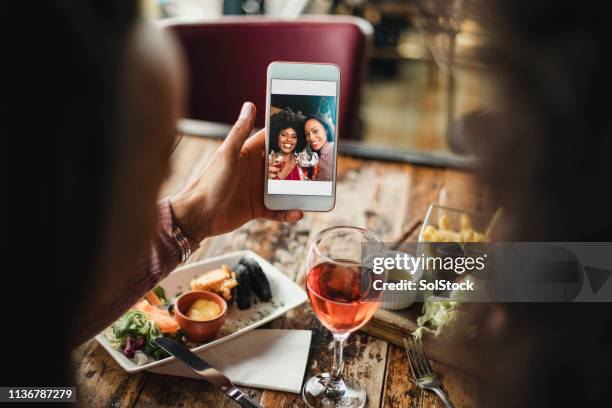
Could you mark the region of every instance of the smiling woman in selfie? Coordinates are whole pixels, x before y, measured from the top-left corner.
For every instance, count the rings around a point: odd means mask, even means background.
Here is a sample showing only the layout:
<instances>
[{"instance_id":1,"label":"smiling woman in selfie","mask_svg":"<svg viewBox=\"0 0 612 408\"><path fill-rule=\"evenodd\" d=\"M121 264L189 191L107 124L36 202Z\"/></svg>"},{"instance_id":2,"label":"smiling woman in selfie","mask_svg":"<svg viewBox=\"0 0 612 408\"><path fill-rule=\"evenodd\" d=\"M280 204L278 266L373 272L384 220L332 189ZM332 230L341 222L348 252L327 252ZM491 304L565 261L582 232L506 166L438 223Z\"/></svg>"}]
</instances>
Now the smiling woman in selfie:
<instances>
[{"instance_id":1,"label":"smiling woman in selfie","mask_svg":"<svg viewBox=\"0 0 612 408\"><path fill-rule=\"evenodd\" d=\"M270 147L271 151L278 147L278 153L271 154L269 165L269 178L273 179L288 180L302 180L303 176L298 167L294 153L301 150L305 147L303 132L303 127L304 119L302 115L287 109L270 116Z\"/></svg>"},{"instance_id":2,"label":"smiling woman in selfie","mask_svg":"<svg viewBox=\"0 0 612 408\"><path fill-rule=\"evenodd\" d=\"M306 140L312 150L318 153L319 157L319 170L316 181L331 181L333 176L334 143L333 140L333 131L331 126L326 119L319 115L311 115L306 118L304 129Z\"/></svg>"}]
</instances>

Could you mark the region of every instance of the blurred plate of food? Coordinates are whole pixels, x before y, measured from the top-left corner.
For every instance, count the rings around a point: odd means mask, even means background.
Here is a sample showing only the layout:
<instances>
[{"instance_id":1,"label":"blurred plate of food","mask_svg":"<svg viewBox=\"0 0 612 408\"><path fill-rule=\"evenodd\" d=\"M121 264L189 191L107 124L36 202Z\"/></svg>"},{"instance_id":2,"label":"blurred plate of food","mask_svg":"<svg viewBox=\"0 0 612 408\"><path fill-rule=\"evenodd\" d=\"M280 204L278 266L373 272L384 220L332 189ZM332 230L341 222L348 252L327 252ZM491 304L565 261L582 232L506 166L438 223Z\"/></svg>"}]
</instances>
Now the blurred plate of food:
<instances>
[{"instance_id":1,"label":"blurred plate of food","mask_svg":"<svg viewBox=\"0 0 612 408\"><path fill-rule=\"evenodd\" d=\"M486 250L486 243L490 242L490 235L500 211L494 215L487 213L465 209L449 207L436 204L430 204L418 238L419 246L417 250L418 255L443 259L450 257L462 257L469 258L483 255L482 250ZM486 267L483 274L450 270L434 267L422 271L423 276L429 281L443 280L455 282L470 281L474 284L475 290L471 293L445 290L424 292L424 300L421 314L417 320L417 328L413 334L418 339L422 338L425 331L438 336L456 321L463 302L482 300L488 296L483 290ZM463 330L467 332L469 338L473 336L477 328L470 325Z\"/></svg>"},{"instance_id":2,"label":"blurred plate of food","mask_svg":"<svg viewBox=\"0 0 612 408\"><path fill-rule=\"evenodd\" d=\"M307 295L301 287L264 259L251 251L239 251L186 265L175 270L111 326L95 338L126 372L137 372L165 365L175 360L154 344L153 339L159 336L170 337L186 345L195 352L211 348L265 324L279 317L307 301ZM206 327L205 331L214 331L201 343L190 341L185 333L203 326L214 326L214 328ZM180 319L175 319L176 299L190 292L198 292L200 296L188 296L194 299L191 303L180 302ZM201 292L208 292L206 297Z\"/></svg>"}]
</instances>

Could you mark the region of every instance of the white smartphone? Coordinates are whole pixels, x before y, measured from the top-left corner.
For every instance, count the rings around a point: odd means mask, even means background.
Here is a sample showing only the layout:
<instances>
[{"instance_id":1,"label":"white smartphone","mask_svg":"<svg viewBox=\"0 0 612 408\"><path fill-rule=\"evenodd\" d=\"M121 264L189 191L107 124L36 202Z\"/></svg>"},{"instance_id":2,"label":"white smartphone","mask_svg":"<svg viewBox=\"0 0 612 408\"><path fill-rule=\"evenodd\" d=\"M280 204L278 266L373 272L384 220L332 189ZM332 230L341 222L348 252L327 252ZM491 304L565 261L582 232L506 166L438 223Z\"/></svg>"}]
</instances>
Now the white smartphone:
<instances>
[{"instance_id":1,"label":"white smartphone","mask_svg":"<svg viewBox=\"0 0 612 408\"><path fill-rule=\"evenodd\" d=\"M267 76L266 123L266 152L264 186L264 203L267 208L273 210L283 210L296 209L307 211L331 211L335 205L337 144L339 110L340 70L336 65L330 64L274 62L268 66Z\"/></svg>"}]
</instances>

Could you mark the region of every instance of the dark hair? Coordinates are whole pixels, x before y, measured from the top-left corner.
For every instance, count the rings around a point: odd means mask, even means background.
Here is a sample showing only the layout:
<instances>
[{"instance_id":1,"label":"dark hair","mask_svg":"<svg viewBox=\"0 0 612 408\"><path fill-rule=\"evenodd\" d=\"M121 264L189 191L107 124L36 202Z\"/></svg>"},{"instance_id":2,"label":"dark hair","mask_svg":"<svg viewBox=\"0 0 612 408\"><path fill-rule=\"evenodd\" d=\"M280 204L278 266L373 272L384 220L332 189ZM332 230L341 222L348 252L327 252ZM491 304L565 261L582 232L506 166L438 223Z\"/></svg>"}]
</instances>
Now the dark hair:
<instances>
[{"instance_id":1,"label":"dark hair","mask_svg":"<svg viewBox=\"0 0 612 408\"><path fill-rule=\"evenodd\" d=\"M281 131L288 128L291 128L295 130L297 134L297 142L295 150L297 152L302 151L306 146L306 142L304 136L304 116L299 112L293 112L290 108L286 108L270 117L270 150L276 150L276 146L278 146L278 139Z\"/></svg>"},{"instance_id":2,"label":"dark hair","mask_svg":"<svg viewBox=\"0 0 612 408\"><path fill-rule=\"evenodd\" d=\"M305 123L309 120L313 119L318 121L324 128L326 132L327 140L329 142L333 142L334 140L333 126L321 115L319 114L313 114L315 115L311 115L307 116L304 122Z\"/></svg>"},{"instance_id":3,"label":"dark hair","mask_svg":"<svg viewBox=\"0 0 612 408\"><path fill-rule=\"evenodd\" d=\"M504 205L504 211L509 219L510 235L503 238L525 241L610 241L612 197L605 192L612 166L609 156L612 149L612 117L609 113L610 77L606 61L609 55L609 26L605 2L587 1L495 0L479 4L487 6L485 32L495 33L484 53L497 79L494 87L499 99L496 105L503 108L494 128L480 137L481 144L489 144L486 164L481 173L489 188L490 197ZM488 349L478 353L490 354L494 364L488 364L483 389L490 396L481 406L509 407L606 406L612 398L610 383L612 320L609 303L512 303L505 305L507 329L487 344ZM567 322L579 322L581 329L571 330Z\"/></svg>"},{"instance_id":4,"label":"dark hair","mask_svg":"<svg viewBox=\"0 0 612 408\"><path fill-rule=\"evenodd\" d=\"M34 14L30 2L9 2L4 4L0 19L0 133L2 137L2 191L11 193L2 200L2 231L10 231L8 245L3 245L3 271L11 275L3 284L3 303L11 308L5 315L15 335L7 339L19 348L21 362L5 370L11 377L5 384L71 385L74 380L70 372L70 351L75 334L72 327L86 294L84 290L92 274L108 220L109 194L118 146L118 84L125 41L139 13L136 0L48 0L37 3ZM41 309L53 316L40 316ZM33 371L30 363L37 363L39 367Z\"/></svg>"}]
</instances>

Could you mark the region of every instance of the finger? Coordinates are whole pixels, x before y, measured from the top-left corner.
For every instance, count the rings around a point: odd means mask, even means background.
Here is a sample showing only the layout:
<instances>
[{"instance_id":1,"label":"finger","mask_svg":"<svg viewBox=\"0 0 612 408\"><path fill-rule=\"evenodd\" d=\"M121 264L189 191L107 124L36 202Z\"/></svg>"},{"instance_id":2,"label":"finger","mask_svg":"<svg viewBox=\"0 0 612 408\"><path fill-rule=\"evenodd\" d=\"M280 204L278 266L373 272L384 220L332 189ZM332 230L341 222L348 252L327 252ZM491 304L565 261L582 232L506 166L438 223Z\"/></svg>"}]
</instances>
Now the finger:
<instances>
[{"instance_id":1,"label":"finger","mask_svg":"<svg viewBox=\"0 0 612 408\"><path fill-rule=\"evenodd\" d=\"M265 128L255 133L252 137L248 138L244 146L247 147L251 150L257 152L261 152L261 156L265 158Z\"/></svg>"},{"instance_id":2,"label":"finger","mask_svg":"<svg viewBox=\"0 0 612 408\"><path fill-rule=\"evenodd\" d=\"M280 222L297 222L303 218L303 212L298 210L280 211L274 211L265 209L263 214L263 218Z\"/></svg>"},{"instance_id":3,"label":"finger","mask_svg":"<svg viewBox=\"0 0 612 408\"><path fill-rule=\"evenodd\" d=\"M256 109L254 104L250 102L245 102L243 105L239 116L225 140L223 145L235 153L239 153L246 140L247 140L253 128L256 115Z\"/></svg>"}]
</instances>

